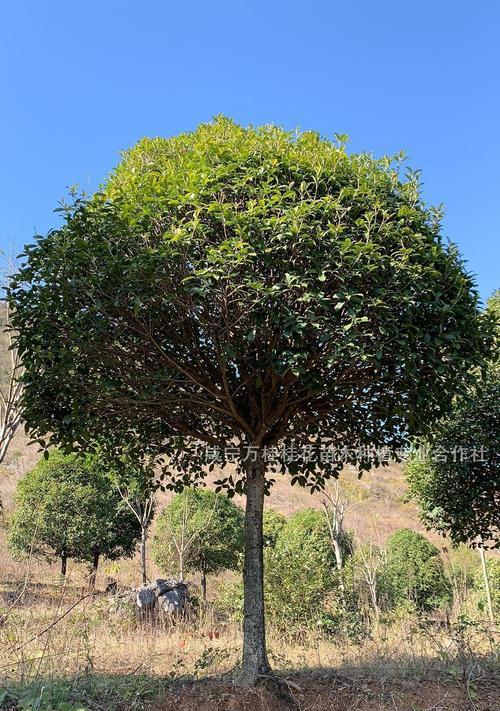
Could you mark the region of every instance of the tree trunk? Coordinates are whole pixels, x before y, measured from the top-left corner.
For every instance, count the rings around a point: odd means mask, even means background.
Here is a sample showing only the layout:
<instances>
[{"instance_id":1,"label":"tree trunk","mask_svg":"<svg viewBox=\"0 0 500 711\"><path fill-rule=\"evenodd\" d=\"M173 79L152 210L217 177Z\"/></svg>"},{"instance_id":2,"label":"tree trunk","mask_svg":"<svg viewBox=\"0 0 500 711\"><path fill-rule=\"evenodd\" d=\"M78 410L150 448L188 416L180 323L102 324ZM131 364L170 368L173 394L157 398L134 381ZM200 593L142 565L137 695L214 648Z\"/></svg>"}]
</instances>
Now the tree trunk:
<instances>
[{"instance_id":1,"label":"tree trunk","mask_svg":"<svg viewBox=\"0 0 500 711\"><path fill-rule=\"evenodd\" d=\"M147 586L148 578L147 580L146 559L146 527L142 525L141 534L141 562L142 584Z\"/></svg>"},{"instance_id":2,"label":"tree trunk","mask_svg":"<svg viewBox=\"0 0 500 711\"><path fill-rule=\"evenodd\" d=\"M97 551L93 555L93 559L90 572L89 579L89 587L93 590L95 587L100 555Z\"/></svg>"},{"instance_id":3,"label":"tree trunk","mask_svg":"<svg viewBox=\"0 0 500 711\"><path fill-rule=\"evenodd\" d=\"M333 538L332 541L333 548L336 561L336 566L339 573L342 571L343 566L343 562L342 551L341 546L337 538Z\"/></svg>"},{"instance_id":4,"label":"tree trunk","mask_svg":"<svg viewBox=\"0 0 500 711\"><path fill-rule=\"evenodd\" d=\"M337 570L338 574L339 590L342 609L345 610L346 608L346 600L344 580L343 569L343 559L341 546L337 538L333 537L332 542L336 563Z\"/></svg>"},{"instance_id":5,"label":"tree trunk","mask_svg":"<svg viewBox=\"0 0 500 711\"><path fill-rule=\"evenodd\" d=\"M201 576L201 580L202 598L203 602L206 603L207 597L207 577L205 572L203 571Z\"/></svg>"},{"instance_id":6,"label":"tree trunk","mask_svg":"<svg viewBox=\"0 0 500 711\"><path fill-rule=\"evenodd\" d=\"M67 559L66 555L62 555L61 558L61 574L64 578L66 576L67 570Z\"/></svg>"},{"instance_id":7,"label":"tree trunk","mask_svg":"<svg viewBox=\"0 0 500 711\"><path fill-rule=\"evenodd\" d=\"M491 594L491 590L489 577L484 549L482 546L479 550L480 554L482 568L484 584L486 593L488 610L489 618L492 623L495 623L495 618Z\"/></svg>"},{"instance_id":8,"label":"tree trunk","mask_svg":"<svg viewBox=\"0 0 500 711\"><path fill-rule=\"evenodd\" d=\"M373 615L375 631L378 633L379 628L380 614L380 610L378 602L377 587L377 583L375 579L369 583L369 587L372 604L373 610Z\"/></svg>"},{"instance_id":9,"label":"tree trunk","mask_svg":"<svg viewBox=\"0 0 500 711\"><path fill-rule=\"evenodd\" d=\"M244 610L243 633L243 654L241 671L239 682L244 685L255 685L261 676L270 675L270 667L267 656L265 636L263 566L263 515L265 464L259 452L255 461L248 460L244 462L246 473L245 549L244 568Z\"/></svg>"}]
</instances>

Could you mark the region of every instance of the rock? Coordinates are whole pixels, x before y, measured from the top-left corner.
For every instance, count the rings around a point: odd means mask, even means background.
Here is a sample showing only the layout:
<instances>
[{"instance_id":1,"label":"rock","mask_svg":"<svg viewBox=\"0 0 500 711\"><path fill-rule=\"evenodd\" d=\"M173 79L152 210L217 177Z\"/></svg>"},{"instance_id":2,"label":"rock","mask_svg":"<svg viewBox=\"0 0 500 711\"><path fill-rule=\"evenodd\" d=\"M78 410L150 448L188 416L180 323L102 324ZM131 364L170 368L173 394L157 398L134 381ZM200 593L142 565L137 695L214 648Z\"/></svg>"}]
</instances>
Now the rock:
<instances>
[{"instance_id":1,"label":"rock","mask_svg":"<svg viewBox=\"0 0 500 711\"><path fill-rule=\"evenodd\" d=\"M139 608L144 609L153 609L155 606L157 597L155 594L154 589L152 589L148 586L145 586L138 589L136 593L136 603Z\"/></svg>"},{"instance_id":2,"label":"rock","mask_svg":"<svg viewBox=\"0 0 500 711\"><path fill-rule=\"evenodd\" d=\"M135 591L135 599L137 607L144 610L155 610L157 601L162 611L168 614L175 614L183 611L186 605L188 594L188 585L185 583L172 578L170 579L158 579L147 585L142 586Z\"/></svg>"},{"instance_id":3,"label":"rock","mask_svg":"<svg viewBox=\"0 0 500 711\"><path fill-rule=\"evenodd\" d=\"M175 588L169 590L160 596L159 601L162 611L170 615L182 612L185 608L187 600L187 585L182 582L178 582Z\"/></svg>"},{"instance_id":4,"label":"rock","mask_svg":"<svg viewBox=\"0 0 500 711\"><path fill-rule=\"evenodd\" d=\"M157 579L150 585L154 586L155 593L157 597L161 596L165 594L170 591L174 590L178 585L183 584L174 578L169 579Z\"/></svg>"}]
</instances>

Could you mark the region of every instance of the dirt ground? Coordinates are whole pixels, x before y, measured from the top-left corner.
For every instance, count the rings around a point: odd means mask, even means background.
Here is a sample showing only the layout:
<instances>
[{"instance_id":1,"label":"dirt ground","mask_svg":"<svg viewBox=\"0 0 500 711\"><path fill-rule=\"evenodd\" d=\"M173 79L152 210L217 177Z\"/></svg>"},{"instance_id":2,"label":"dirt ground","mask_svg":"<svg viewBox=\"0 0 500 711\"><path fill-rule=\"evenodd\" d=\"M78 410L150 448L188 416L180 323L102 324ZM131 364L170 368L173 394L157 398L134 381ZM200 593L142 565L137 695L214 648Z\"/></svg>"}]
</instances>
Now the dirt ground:
<instances>
[{"instance_id":1,"label":"dirt ground","mask_svg":"<svg viewBox=\"0 0 500 711\"><path fill-rule=\"evenodd\" d=\"M348 679L331 674L308 674L292 675L286 679L293 703L281 700L263 688L244 690L234 687L230 681L213 680L201 681L170 688L161 701L154 706L154 711L283 711L293 709L300 711L500 711L500 685L492 680L469 685L456 681L421 681L411 680L400 682L382 680L361 682Z\"/></svg>"}]
</instances>

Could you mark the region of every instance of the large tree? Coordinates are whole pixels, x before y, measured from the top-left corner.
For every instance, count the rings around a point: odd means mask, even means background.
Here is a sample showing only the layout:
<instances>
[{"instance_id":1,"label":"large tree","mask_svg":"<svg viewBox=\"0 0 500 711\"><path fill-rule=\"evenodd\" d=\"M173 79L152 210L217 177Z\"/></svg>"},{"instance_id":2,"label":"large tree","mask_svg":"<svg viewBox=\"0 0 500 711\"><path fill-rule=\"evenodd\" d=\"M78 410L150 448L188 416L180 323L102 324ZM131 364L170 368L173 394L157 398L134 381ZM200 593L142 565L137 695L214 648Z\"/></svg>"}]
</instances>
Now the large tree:
<instances>
[{"instance_id":1,"label":"large tree","mask_svg":"<svg viewBox=\"0 0 500 711\"><path fill-rule=\"evenodd\" d=\"M66 208L66 223L26 248L25 263L10 290L19 349L24 363L24 412L29 428L47 444L87 447L97 442L112 455L124 440L132 442L137 456L161 454L169 485L179 489L205 476L199 442L218 448L218 464L222 467L235 457L235 469L220 480L220 487L246 494L244 641L241 681L251 683L269 673L264 626L262 532L263 499L276 468L290 473L292 482L318 489L343 466L336 456L297 456L298 447L346 446L346 459L358 459L351 449L363 445L397 447L445 411L467 372L481 362L485 345L473 279L466 272L457 250L440 236L439 212L423 205L415 173L402 178L400 158L376 160L367 154L349 155L343 145L323 140L315 133L289 133L275 127L243 128L221 117L194 132L167 139L144 139L128 152L101 191ZM287 442L286 462L269 464L269 448ZM358 466L368 470L374 458L364 458Z\"/></svg>"}]
</instances>

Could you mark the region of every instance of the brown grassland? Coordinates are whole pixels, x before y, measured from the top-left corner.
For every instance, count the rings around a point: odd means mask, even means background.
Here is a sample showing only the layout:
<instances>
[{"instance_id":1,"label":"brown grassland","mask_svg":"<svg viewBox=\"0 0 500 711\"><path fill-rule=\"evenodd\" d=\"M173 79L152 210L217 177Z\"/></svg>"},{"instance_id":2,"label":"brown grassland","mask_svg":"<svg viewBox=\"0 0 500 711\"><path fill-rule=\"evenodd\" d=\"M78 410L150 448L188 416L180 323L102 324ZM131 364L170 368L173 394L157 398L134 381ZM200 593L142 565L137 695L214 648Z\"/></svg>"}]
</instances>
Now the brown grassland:
<instances>
[{"instance_id":1,"label":"brown grassland","mask_svg":"<svg viewBox=\"0 0 500 711\"><path fill-rule=\"evenodd\" d=\"M241 640L239 625L219 614L210 602L201 613L175 624L140 620L135 613L116 606L113 597L103 593L108 575L124 587L137 585L140 580L139 558L102 564L94 595L87 590L85 567L71 562L65 581L58 575L58 565L32 559L21 563L13 561L6 544L6 528L16 482L38 458L36 447L28 447L24 433L17 434L0 474L0 489L5 508L0 531L0 678L7 687L29 694L24 708L46 710L106 709L110 711L142 708L220 711L286 708L286 703L263 689L245 692L232 687L231 675L240 654ZM449 626L439 615L422 621L407 613L381 623L360 644L344 639L329 639L311 629L288 635L270 628L268 634L270 658L287 685L296 707L304 711L341 710L375 711L384 709L452 711L463 709L500 710L499 692L498 633L475 609L475 623L463 623L464 609L453 610ZM423 532L415 506L405 501L405 485L401 467L396 465L366 475L358 484L353 472L343 473L355 491L346 526L359 539L383 544L390 534L403 526ZM290 486L286 478L278 478L268 504L287 515L308 506L319 506L319 501L304 490ZM228 573L209 581L209 591L215 596L220 581L236 574ZM446 541L426 533L447 557ZM13 695L3 699L4 708L22 708L14 705ZM57 702L58 684L63 682L65 702ZM150 560L150 578L161 574ZM159 510L168 499L168 494L159 494ZM191 579L191 589L196 594L199 580ZM45 701L53 693L54 701Z\"/></svg>"}]
</instances>

